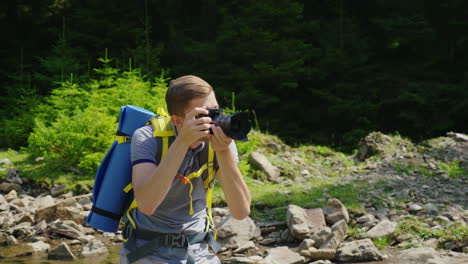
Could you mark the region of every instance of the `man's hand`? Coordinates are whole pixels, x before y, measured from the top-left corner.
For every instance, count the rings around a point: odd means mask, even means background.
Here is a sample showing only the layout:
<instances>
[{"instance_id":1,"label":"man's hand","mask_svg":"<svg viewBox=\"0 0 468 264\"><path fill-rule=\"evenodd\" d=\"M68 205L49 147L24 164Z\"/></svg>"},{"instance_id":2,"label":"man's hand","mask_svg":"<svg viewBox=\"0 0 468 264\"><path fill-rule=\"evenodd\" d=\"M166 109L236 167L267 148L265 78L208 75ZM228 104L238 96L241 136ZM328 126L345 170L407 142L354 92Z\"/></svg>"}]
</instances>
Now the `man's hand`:
<instances>
[{"instance_id":1,"label":"man's hand","mask_svg":"<svg viewBox=\"0 0 468 264\"><path fill-rule=\"evenodd\" d=\"M219 153L228 150L233 138L227 137L221 127L212 124L211 127L213 134L210 140L210 141L215 152Z\"/></svg>"},{"instance_id":2,"label":"man's hand","mask_svg":"<svg viewBox=\"0 0 468 264\"><path fill-rule=\"evenodd\" d=\"M210 117L206 117L196 118L197 115L202 114L208 114L208 110L204 108L199 107L195 108L185 116L184 122L182 126L181 131L179 131L178 138L188 146L189 146L200 140L204 138L208 140L211 136L209 130L211 126L212 121Z\"/></svg>"}]
</instances>

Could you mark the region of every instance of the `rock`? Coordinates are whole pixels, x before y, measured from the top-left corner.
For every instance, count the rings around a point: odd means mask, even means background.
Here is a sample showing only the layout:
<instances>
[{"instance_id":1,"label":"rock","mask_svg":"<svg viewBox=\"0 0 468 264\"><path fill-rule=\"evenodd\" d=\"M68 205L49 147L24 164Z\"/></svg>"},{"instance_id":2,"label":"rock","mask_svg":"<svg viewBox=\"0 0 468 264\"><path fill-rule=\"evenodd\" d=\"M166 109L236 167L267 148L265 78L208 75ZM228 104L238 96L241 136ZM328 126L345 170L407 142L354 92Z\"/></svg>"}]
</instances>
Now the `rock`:
<instances>
[{"instance_id":1,"label":"rock","mask_svg":"<svg viewBox=\"0 0 468 264\"><path fill-rule=\"evenodd\" d=\"M327 260L319 260L315 261L310 263L311 264L333 264L331 261Z\"/></svg>"},{"instance_id":2,"label":"rock","mask_svg":"<svg viewBox=\"0 0 468 264\"><path fill-rule=\"evenodd\" d=\"M370 239L364 239L362 240L358 240L350 242L341 243L337 249L336 260L340 262L356 262L377 261L382 260L383 256L378 250ZM399 263L405 263L404 261Z\"/></svg>"},{"instance_id":3,"label":"rock","mask_svg":"<svg viewBox=\"0 0 468 264\"><path fill-rule=\"evenodd\" d=\"M4 196L1 194L0 195L0 205L3 205L8 203Z\"/></svg>"},{"instance_id":4,"label":"rock","mask_svg":"<svg viewBox=\"0 0 468 264\"><path fill-rule=\"evenodd\" d=\"M452 138L460 142L468 142L468 136L464 134L451 132L447 132L447 136Z\"/></svg>"},{"instance_id":5,"label":"rock","mask_svg":"<svg viewBox=\"0 0 468 264\"><path fill-rule=\"evenodd\" d=\"M439 244L439 243L438 239L434 238L430 238L430 239L423 241L422 244L423 247L428 247L432 248L437 249L437 248Z\"/></svg>"},{"instance_id":6,"label":"rock","mask_svg":"<svg viewBox=\"0 0 468 264\"><path fill-rule=\"evenodd\" d=\"M50 222L58 218L65 220L72 220L80 224L84 222L85 215L82 210L82 205L75 201L82 196L74 197L60 201L50 206L37 209L35 215L36 221L45 220L46 222Z\"/></svg>"},{"instance_id":7,"label":"rock","mask_svg":"<svg viewBox=\"0 0 468 264\"><path fill-rule=\"evenodd\" d=\"M328 204L325 208L324 211L326 222L330 225L332 225L341 220L345 218L347 224L350 221L349 214L346 208L338 199L332 198L333 199L329 199Z\"/></svg>"},{"instance_id":8,"label":"rock","mask_svg":"<svg viewBox=\"0 0 468 264\"><path fill-rule=\"evenodd\" d=\"M9 192L13 190L17 191L21 190L21 185L14 183L4 182L0 184L0 191L4 193L5 193Z\"/></svg>"},{"instance_id":9,"label":"rock","mask_svg":"<svg viewBox=\"0 0 468 264\"><path fill-rule=\"evenodd\" d=\"M348 225L344 219L334 224L331 229L332 232L330 236L320 247L320 249L331 249L335 250L344 239L346 235L348 229Z\"/></svg>"},{"instance_id":10,"label":"rock","mask_svg":"<svg viewBox=\"0 0 468 264\"><path fill-rule=\"evenodd\" d=\"M6 243L8 246L17 245L18 243L18 242L14 236L10 235L9 236L8 235L6 239Z\"/></svg>"},{"instance_id":11,"label":"rock","mask_svg":"<svg viewBox=\"0 0 468 264\"><path fill-rule=\"evenodd\" d=\"M311 239L306 239L302 241L297 250L298 254L299 253L303 250L306 250L311 247L314 247L315 243L315 241Z\"/></svg>"},{"instance_id":12,"label":"rock","mask_svg":"<svg viewBox=\"0 0 468 264\"><path fill-rule=\"evenodd\" d=\"M436 250L432 248L412 248L410 249L404 250L400 252L397 256L400 263L411 264L443 264L447 262L442 262L442 261L438 255Z\"/></svg>"},{"instance_id":13,"label":"rock","mask_svg":"<svg viewBox=\"0 0 468 264\"><path fill-rule=\"evenodd\" d=\"M361 139L359 143L360 147L359 146L359 151L357 154L357 158L362 161L374 155L379 154L384 152L384 150L383 146L387 145L392 143L392 138L379 132L373 132L366 136L367 137Z\"/></svg>"},{"instance_id":14,"label":"rock","mask_svg":"<svg viewBox=\"0 0 468 264\"><path fill-rule=\"evenodd\" d=\"M107 254L108 252L108 250L102 241L94 239L95 240L92 240L88 243L81 249L80 254L85 257L87 257L95 255Z\"/></svg>"},{"instance_id":15,"label":"rock","mask_svg":"<svg viewBox=\"0 0 468 264\"><path fill-rule=\"evenodd\" d=\"M411 212L417 212L422 210L423 209L420 205L412 203L408 205L408 211Z\"/></svg>"},{"instance_id":16,"label":"rock","mask_svg":"<svg viewBox=\"0 0 468 264\"><path fill-rule=\"evenodd\" d=\"M423 205L422 210L423 208L423 211L430 215L437 215L439 213L439 209L438 208L435 204L431 203L426 203L428 204Z\"/></svg>"},{"instance_id":17,"label":"rock","mask_svg":"<svg viewBox=\"0 0 468 264\"><path fill-rule=\"evenodd\" d=\"M331 228L327 227L323 227L313 234L312 233L311 239L315 241L315 243L314 247L320 248L331 236L332 235L332 231Z\"/></svg>"},{"instance_id":18,"label":"rock","mask_svg":"<svg viewBox=\"0 0 468 264\"><path fill-rule=\"evenodd\" d=\"M35 225L35 229L39 232L39 231L43 231L42 232L46 230L47 226L47 225L46 221L42 220L40 221Z\"/></svg>"},{"instance_id":19,"label":"rock","mask_svg":"<svg viewBox=\"0 0 468 264\"><path fill-rule=\"evenodd\" d=\"M220 239L219 241L222 245L227 247L236 248L249 241L255 237L259 237L261 235L260 228L257 227L254 222L250 217L247 217L242 220L237 220L231 217L232 216L227 216L225 221L218 228L217 234Z\"/></svg>"},{"instance_id":20,"label":"rock","mask_svg":"<svg viewBox=\"0 0 468 264\"><path fill-rule=\"evenodd\" d=\"M63 184L58 184L60 185L55 185L50 191L52 196L55 197L57 197L65 193L65 190L67 186Z\"/></svg>"},{"instance_id":21,"label":"rock","mask_svg":"<svg viewBox=\"0 0 468 264\"><path fill-rule=\"evenodd\" d=\"M269 263L265 262L263 258L259 256L253 256L249 257L232 257L224 259L222 263L231 264L267 264Z\"/></svg>"},{"instance_id":22,"label":"rock","mask_svg":"<svg viewBox=\"0 0 468 264\"><path fill-rule=\"evenodd\" d=\"M267 251L267 255L264 260L268 263L275 264L300 264L305 263L305 258L297 253L292 251L287 247L278 247L276 248L272 248Z\"/></svg>"},{"instance_id":23,"label":"rock","mask_svg":"<svg viewBox=\"0 0 468 264\"><path fill-rule=\"evenodd\" d=\"M64 220L66 221L61 221L49 224L49 228L48 231L54 233L60 234L71 238L76 239L80 237L85 236L85 231L84 233L83 227L70 220Z\"/></svg>"},{"instance_id":24,"label":"rock","mask_svg":"<svg viewBox=\"0 0 468 264\"><path fill-rule=\"evenodd\" d=\"M335 259L336 255L336 250L334 249L316 249L312 247L310 249L304 250L300 252L301 255L309 258L313 260L317 260L324 259L331 260Z\"/></svg>"},{"instance_id":25,"label":"rock","mask_svg":"<svg viewBox=\"0 0 468 264\"><path fill-rule=\"evenodd\" d=\"M10 227L9 233L13 234L16 237L20 237L32 235L34 232L30 222L23 222L19 224L11 228Z\"/></svg>"},{"instance_id":26,"label":"rock","mask_svg":"<svg viewBox=\"0 0 468 264\"><path fill-rule=\"evenodd\" d=\"M371 214L366 214L362 216L357 219L356 220L357 223L362 224L369 222L373 222L375 220L375 216Z\"/></svg>"},{"instance_id":27,"label":"rock","mask_svg":"<svg viewBox=\"0 0 468 264\"><path fill-rule=\"evenodd\" d=\"M299 239L304 239L309 238L311 234L315 232L321 228L326 226L325 221L324 215L322 209L318 208L312 209L304 209L298 206L294 205L289 205L287 211L287 224L290 231L291 235Z\"/></svg>"},{"instance_id":28,"label":"rock","mask_svg":"<svg viewBox=\"0 0 468 264\"><path fill-rule=\"evenodd\" d=\"M255 151L250 156L249 161L252 165L254 167L262 171L266 174L268 180L273 181L277 181L280 174L279 170L271 164L268 160L264 155L260 153Z\"/></svg>"},{"instance_id":29,"label":"rock","mask_svg":"<svg viewBox=\"0 0 468 264\"><path fill-rule=\"evenodd\" d=\"M61 244L57 247L51 250L50 251L48 255L48 259L55 260L75 260L76 257L75 256L71 251L67 244L63 242L62 244Z\"/></svg>"},{"instance_id":30,"label":"rock","mask_svg":"<svg viewBox=\"0 0 468 264\"><path fill-rule=\"evenodd\" d=\"M38 254L48 252L50 248L50 245L42 241L38 241L33 243L28 243L29 247L30 245L34 252L34 253Z\"/></svg>"},{"instance_id":31,"label":"rock","mask_svg":"<svg viewBox=\"0 0 468 264\"><path fill-rule=\"evenodd\" d=\"M11 190L8 194L4 196L4 197L7 202L10 202L18 198L16 190Z\"/></svg>"},{"instance_id":32,"label":"rock","mask_svg":"<svg viewBox=\"0 0 468 264\"><path fill-rule=\"evenodd\" d=\"M383 220L367 232L367 237L372 238L377 238L382 237L393 234L395 231L396 224L388 220Z\"/></svg>"},{"instance_id":33,"label":"rock","mask_svg":"<svg viewBox=\"0 0 468 264\"><path fill-rule=\"evenodd\" d=\"M40 197L38 197L33 201L31 206L37 209L38 209L50 206L54 204L55 202L54 198L51 197L53 196L47 195L46 196Z\"/></svg>"},{"instance_id":34,"label":"rock","mask_svg":"<svg viewBox=\"0 0 468 264\"><path fill-rule=\"evenodd\" d=\"M10 168L5 176L5 180L8 182L21 185L22 183L23 185L23 180L18 176L19 170L16 168L12 168L14 167Z\"/></svg>"},{"instance_id":35,"label":"rock","mask_svg":"<svg viewBox=\"0 0 468 264\"><path fill-rule=\"evenodd\" d=\"M0 161L0 165L7 166L11 165L13 163L7 158L5 158Z\"/></svg>"},{"instance_id":36,"label":"rock","mask_svg":"<svg viewBox=\"0 0 468 264\"><path fill-rule=\"evenodd\" d=\"M280 242L283 243L290 243L294 241L295 239L295 237L291 235L290 230L288 229L286 229L282 231L280 237Z\"/></svg>"},{"instance_id":37,"label":"rock","mask_svg":"<svg viewBox=\"0 0 468 264\"><path fill-rule=\"evenodd\" d=\"M240 247L233 251L233 253L237 254L242 253L249 250L254 249L256 249L256 247L253 241L250 241L246 243L240 246Z\"/></svg>"}]
</instances>

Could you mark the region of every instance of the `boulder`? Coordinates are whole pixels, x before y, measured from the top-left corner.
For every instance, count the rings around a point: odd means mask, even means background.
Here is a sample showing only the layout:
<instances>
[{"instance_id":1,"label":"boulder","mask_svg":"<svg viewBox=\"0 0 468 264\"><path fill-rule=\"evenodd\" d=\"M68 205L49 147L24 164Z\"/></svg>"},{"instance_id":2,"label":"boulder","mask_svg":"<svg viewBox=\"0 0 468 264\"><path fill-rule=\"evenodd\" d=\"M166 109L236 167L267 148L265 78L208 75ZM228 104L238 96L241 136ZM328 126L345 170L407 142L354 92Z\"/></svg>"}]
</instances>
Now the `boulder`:
<instances>
[{"instance_id":1,"label":"boulder","mask_svg":"<svg viewBox=\"0 0 468 264\"><path fill-rule=\"evenodd\" d=\"M53 197L57 197L65 193L66 188L67 186L63 184L58 184L51 188L50 192Z\"/></svg>"},{"instance_id":2,"label":"boulder","mask_svg":"<svg viewBox=\"0 0 468 264\"><path fill-rule=\"evenodd\" d=\"M258 152L253 152L250 156L249 160L250 164L252 164L253 167L262 171L266 174L268 180L273 181L277 181L280 174L279 170L270 163L266 157L262 154Z\"/></svg>"},{"instance_id":3,"label":"boulder","mask_svg":"<svg viewBox=\"0 0 468 264\"><path fill-rule=\"evenodd\" d=\"M47 196L39 197L38 197L33 201L31 206L34 208L38 209L50 206L54 204L56 200L49 195L45 195Z\"/></svg>"},{"instance_id":4,"label":"boulder","mask_svg":"<svg viewBox=\"0 0 468 264\"><path fill-rule=\"evenodd\" d=\"M336 260L340 262L358 262L375 261L379 261L383 259L383 256L378 250L370 239L365 239L361 240L357 240L351 242L341 243L337 249ZM404 261L400 263L405 263Z\"/></svg>"},{"instance_id":5,"label":"boulder","mask_svg":"<svg viewBox=\"0 0 468 264\"><path fill-rule=\"evenodd\" d=\"M300 264L305 263L305 258L299 254L295 252L294 252L287 247L279 247L275 248L272 248L267 251L267 255L264 259L266 263L273 264Z\"/></svg>"},{"instance_id":6,"label":"boulder","mask_svg":"<svg viewBox=\"0 0 468 264\"><path fill-rule=\"evenodd\" d=\"M307 250L309 248L314 247L315 243L315 241L311 239L306 239L302 241L297 250L298 254L299 253L303 250Z\"/></svg>"},{"instance_id":7,"label":"boulder","mask_svg":"<svg viewBox=\"0 0 468 264\"><path fill-rule=\"evenodd\" d=\"M332 236L332 232L331 228L327 227L323 227L313 234L312 233L311 239L315 241L315 243L314 247L319 248Z\"/></svg>"},{"instance_id":8,"label":"boulder","mask_svg":"<svg viewBox=\"0 0 468 264\"><path fill-rule=\"evenodd\" d=\"M304 250L301 251L300 254L301 255L309 258L313 260L327 259L328 260L334 260L336 256L336 250L334 249L318 249L311 247L311 248Z\"/></svg>"},{"instance_id":9,"label":"boulder","mask_svg":"<svg viewBox=\"0 0 468 264\"><path fill-rule=\"evenodd\" d=\"M5 158L1 160L0 161L0 165L7 166L11 165L12 164L11 160L7 159L9 158Z\"/></svg>"},{"instance_id":10,"label":"boulder","mask_svg":"<svg viewBox=\"0 0 468 264\"><path fill-rule=\"evenodd\" d=\"M256 249L258 247L256 247L254 242L252 241L250 241L246 243L240 246L240 247L233 251L234 254L239 254L252 249Z\"/></svg>"},{"instance_id":11,"label":"boulder","mask_svg":"<svg viewBox=\"0 0 468 264\"><path fill-rule=\"evenodd\" d=\"M325 217L326 221L329 225L332 225L339 221L343 219L346 220L346 223L349 223L350 217L349 219L349 214L346 208L338 199L333 198L328 200L328 203L324 210Z\"/></svg>"},{"instance_id":12,"label":"boulder","mask_svg":"<svg viewBox=\"0 0 468 264\"><path fill-rule=\"evenodd\" d=\"M48 255L48 259L55 260L75 260L76 258L75 256L70 249L67 244L63 242L63 243L58 246L50 251Z\"/></svg>"},{"instance_id":13,"label":"boulder","mask_svg":"<svg viewBox=\"0 0 468 264\"><path fill-rule=\"evenodd\" d=\"M23 181L18 175L19 171L17 168L11 167L13 168L10 168L5 176L5 180L8 182L21 185L22 183L23 185Z\"/></svg>"},{"instance_id":14,"label":"boulder","mask_svg":"<svg viewBox=\"0 0 468 264\"><path fill-rule=\"evenodd\" d=\"M388 235L392 235L395 231L396 224L388 220L383 220L380 222L375 226L367 232L367 237L372 238L376 238L383 237Z\"/></svg>"},{"instance_id":15,"label":"boulder","mask_svg":"<svg viewBox=\"0 0 468 264\"><path fill-rule=\"evenodd\" d=\"M323 212L321 208L309 209L304 209L298 206L292 204L288 206L287 213L287 224L289 228L291 235L299 239L305 239L310 237L313 233L326 226L325 219Z\"/></svg>"},{"instance_id":16,"label":"boulder","mask_svg":"<svg viewBox=\"0 0 468 264\"><path fill-rule=\"evenodd\" d=\"M233 257L227 258L223 260L223 263L230 264L267 264L262 257L258 256L251 256L249 257Z\"/></svg>"},{"instance_id":17,"label":"boulder","mask_svg":"<svg viewBox=\"0 0 468 264\"><path fill-rule=\"evenodd\" d=\"M18 198L18 196L16 190L10 190L12 191L8 191L10 192L4 196L5 200L8 202L10 202Z\"/></svg>"},{"instance_id":18,"label":"boulder","mask_svg":"<svg viewBox=\"0 0 468 264\"><path fill-rule=\"evenodd\" d=\"M21 185L14 183L4 182L0 184L0 192L7 193L13 190L17 191L21 190Z\"/></svg>"},{"instance_id":19,"label":"boulder","mask_svg":"<svg viewBox=\"0 0 468 264\"><path fill-rule=\"evenodd\" d=\"M240 220L235 219L230 216L226 216L225 221L217 228L218 230L217 234L220 239L219 242L224 246L230 248L236 248L246 243L255 237L259 237L261 234L260 229L256 226L254 222L250 217Z\"/></svg>"},{"instance_id":20,"label":"boulder","mask_svg":"<svg viewBox=\"0 0 468 264\"><path fill-rule=\"evenodd\" d=\"M81 249L80 254L85 257L87 257L97 255L107 254L108 252L108 250L102 241L94 239L95 240L92 240L88 243Z\"/></svg>"},{"instance_id":21,"label":"boulder","mask_svg":"<svg viewBox=\"0 0 468 264\"><path fill-rule=\"evenodd\" d=\"M59 221L52 223L49 224L48 232L56 233L70 238L77 239L81 237L85 236L85 232L82 226L81 226L70 220L67 220L63 221Z\"/></svg>"},{"instance_id":22,"label":"boulder","mask_svg":"<svg viewBox=\"0 0 468 264\"><path fill-rule=\"evenodd\" d=\"M412 248L401 251L397 256L400 263L411 264L441 264L446 263L448 262L443 262L440 258L435 249L431 248Z\"/></svg>"},{"instance_id":23,"label":"boulder","mask_svg":"<svg viewBox=\"0 0 468 264\"><path fill-rule=\"evenodd\" d=\"M320 246L320 249L331 249L335 250L340 244L344 239L348 230L348 226L345 220L343 219L333 225L331 229L332 232L328 239Z\"/></svg>"},{"instance_id":24,"label":"boulder","mask_svg":"<svg viewBox=\"0 0 468 264\"><path fill-rule=\"evenodd\" d=\"M38 241L33 243L28 243L28 244L32 249L35 254L39 254L44 253L50 250L50 245L42 241Z\"/></svg>"},{"instance_id":25,"label":"boulder","mask_svg":"<svg viewBox=\"0 0 468 264\"><path fill-rule=\"evenodd\" d=\"M384 146L387 145L391 144L393 142L392 138L380 132L373 132L368 135L360 140L359 145L360 145L359 150L357 154L357 158L362 161L374 155L379 154L384 152Z\"/></svg>"}]
</instances>

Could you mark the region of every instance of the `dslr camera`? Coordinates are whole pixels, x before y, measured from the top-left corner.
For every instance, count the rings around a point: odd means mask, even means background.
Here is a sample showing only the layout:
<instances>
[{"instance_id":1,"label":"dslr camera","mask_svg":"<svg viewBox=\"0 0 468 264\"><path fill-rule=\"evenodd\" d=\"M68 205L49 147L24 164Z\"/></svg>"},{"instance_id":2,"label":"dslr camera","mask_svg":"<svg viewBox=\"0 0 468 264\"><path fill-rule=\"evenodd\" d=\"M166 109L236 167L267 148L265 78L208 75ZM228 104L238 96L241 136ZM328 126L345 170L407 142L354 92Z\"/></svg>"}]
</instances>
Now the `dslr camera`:
<instances>
[{"instance_id":1,"label":"dslr camera","mask_svg":"<svg viewBox=\"0 0 468 264\"><path fill-rule=\"evenodd\" d=\"M247 141L248 139L247 135L251 129L251 125L248 112L237 112L230 115L224 115L222 109L207 109L209 113L207 114L200 114L196 116L196 118L205 117L209 117L212 119L212 123L222 128L224 133L229 137L235 140L242 141ZM210 128L210 133L213 133Z\"/></svg>"}]
</instances>

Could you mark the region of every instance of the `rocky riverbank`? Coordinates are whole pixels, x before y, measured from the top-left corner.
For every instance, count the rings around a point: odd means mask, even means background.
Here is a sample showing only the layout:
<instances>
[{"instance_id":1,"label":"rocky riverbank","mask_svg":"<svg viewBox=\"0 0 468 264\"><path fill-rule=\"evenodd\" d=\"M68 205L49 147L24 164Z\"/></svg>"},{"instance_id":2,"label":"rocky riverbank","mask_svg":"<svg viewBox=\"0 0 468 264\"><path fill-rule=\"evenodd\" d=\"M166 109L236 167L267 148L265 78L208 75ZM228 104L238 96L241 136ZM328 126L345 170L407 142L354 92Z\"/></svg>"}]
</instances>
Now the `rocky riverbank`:
<instances>
[{"instance_id":1,"label":"rocky riverbank","mask_svg":"<svg viewBox=\"0 0 468 264\"><path fill-rule=\"evenodd\" d=\"M250 165L258 170L255 182L259 187L272 182L287 187L303 185L301 192L307 192L319 181L334 182L331 186L321 190L321 196L310 203L323 202L323 207L289 205L283 210L281 220L263 220L248 218L241 221L231 218L226 208L214 208L213 212L218 228L218 237L224 249L218 254L224 263L256 263L260 264L279 263L356 263L360 262L379 263L468 263L468 199L468 135L449 132L446 137L430 140L417 145L398 136L390 136L375 132L362 139L359 152L351 156L315 148L298 151L283 144L275 139L262 141L248 158ZM19 256L36 255L46 259L79 259L107 254L109 248L116 248L123 240L119 233L103 233L83 224L92 206L90 193L75 195L65 192L66 186L58 185L52 187L21 177L20 168L9 166L9 160L3 159L0 163L9 170L4 179L0 181L0 259L13 259ZM343 186L352 186L359 197L360 206L359 210L346 208L346 200L333 198L332 191ZM279 190L277 195L297 195L297 189ZM263 201L253 201L253 206L270 210Z\"/></svg>"}]
</instances>

